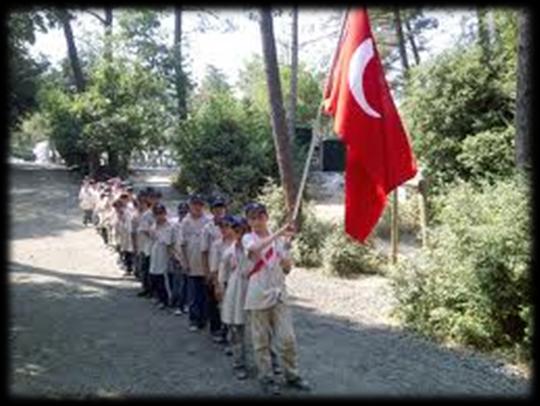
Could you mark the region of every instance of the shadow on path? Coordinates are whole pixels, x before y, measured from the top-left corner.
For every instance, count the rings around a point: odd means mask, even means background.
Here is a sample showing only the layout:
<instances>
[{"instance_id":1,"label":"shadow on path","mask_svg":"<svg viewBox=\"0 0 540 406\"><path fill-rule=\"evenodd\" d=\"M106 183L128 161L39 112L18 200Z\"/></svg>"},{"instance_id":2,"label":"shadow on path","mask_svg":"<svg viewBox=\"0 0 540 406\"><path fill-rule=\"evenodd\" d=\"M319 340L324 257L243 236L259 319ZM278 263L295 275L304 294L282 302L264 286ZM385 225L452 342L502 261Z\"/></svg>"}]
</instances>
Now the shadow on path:
<instances>
[{"instance_id":1,"label":"shadow on path","mask_svg":"<svg viewBox=\"0 0 540 406\"><path fill-rule=\"evenodd\" d=\"M118 278L118 285L103 283L99 280L111 281L116 278L79 274L69 274L13 262L9 267L13 277L31 274L54 278L37 283L30 280L12 283L10 340L12 390L17 394L86 396L90 395L123 397L148 395L171 396L252 396L260 393L253 379L240 384L232 378L230 361L210 339L209 334L187 332L187 320L156 309L148 300L135 297L138 285ZM300 368L314 385L313 395L348 396L526 396L528 389L527 382L503 372L496 363L477 357L465 356L397 329L354 323L297 304L297 299L292 297L296 333L299 345Z\"/></svg>"}]
</instances>

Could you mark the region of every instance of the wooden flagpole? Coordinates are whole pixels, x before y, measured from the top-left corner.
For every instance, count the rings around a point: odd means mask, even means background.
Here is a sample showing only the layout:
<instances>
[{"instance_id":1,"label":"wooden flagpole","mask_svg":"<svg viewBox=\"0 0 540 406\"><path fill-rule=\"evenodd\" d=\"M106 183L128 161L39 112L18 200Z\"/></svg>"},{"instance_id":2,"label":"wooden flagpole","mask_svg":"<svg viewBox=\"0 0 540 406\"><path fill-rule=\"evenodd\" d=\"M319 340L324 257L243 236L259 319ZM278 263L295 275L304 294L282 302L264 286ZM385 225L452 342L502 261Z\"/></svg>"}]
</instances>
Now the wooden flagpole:
<instances>
[{"instance_id":1,"label":"wooden flagpole","mask_svg":"<svg viewBox=\"0 0 540 406\"><path fill-rule=\"evenodd\" d=\"M322 113L324 104L324 100L322 100L320 104L314 124L314 133L311 140L310 146L305 164L301 181L298 190L292 217L290 221L296 222L306 181L315 147L320 141L322 139L321 122ZM333 56L331 68L326 83L326 88L333 79L332 74L333 76L334 69L337 62L340 46L342 39L349 11L348 7L344 13L337 45Z\"/></svg>"}]
</instances>

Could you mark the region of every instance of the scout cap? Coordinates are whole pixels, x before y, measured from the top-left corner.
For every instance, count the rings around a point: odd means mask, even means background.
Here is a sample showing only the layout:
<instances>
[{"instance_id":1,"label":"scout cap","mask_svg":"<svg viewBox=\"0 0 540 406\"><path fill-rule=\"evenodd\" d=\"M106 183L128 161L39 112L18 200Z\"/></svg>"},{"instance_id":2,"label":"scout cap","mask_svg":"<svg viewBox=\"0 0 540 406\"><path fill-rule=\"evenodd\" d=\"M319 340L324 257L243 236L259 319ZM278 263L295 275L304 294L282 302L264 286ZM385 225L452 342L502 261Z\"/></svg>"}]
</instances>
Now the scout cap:
<instances>
[{"instance_id":1,"label":"scout cap","mask_svg":"<svg viewBox=\"0 0 540 406\"><path fill-rule=\"evenodd\" d=\"M246 216L250 214L260 214L262 213L267 214L267 210L265 205L262 204L257 202L249 203L245 210Z\"/></svg>"},{"instance_id":2,"label":"scout cap","mask_svg":"<svg viewBox=\"0 0 540 406\"><path fill-rule=\"evenodd\" d=\"M177 207L177 213L181 214L185 214L189 211L189 207L187 203L185 202L180 202Z\"/></svg>"},{"instance_id":3,"label":"scout cap","mask_svg":"<svg viewBox=\"0 0 540 406\"><path fill-rule=\"evenodd\" d=\"M248 224L247 220L243 217L238 216L234 216L234 223L232 224L232 228L236 230L241 229L245 230L248 229Z\"/></svg>"},{"instance_id":4,"label":"scout cap","mask_svg":"<svg viewBox=\"0 0 540 406\"><path fill-rule=\"evenodd\" d=\"M189 199L189 203L191 204L195 204L197 203L201 204L205 204L205 200L203 198L200 194L192 194Z\"/></svg>"},{"instance_id":5,"label":"scout cap","mask_svg":"<svg viewBox=\"0 0 540 406\"><path fill-rule=\"evenodd\" d=\"M218 225L221 227L233 227L236 222L235 216L231 215L225 215L224 217L219 220Z\"/></svg>"},{"instance_id":6,"label":"scout cap","mask_svg":"<svg viewBox=\"0 0 540 406\"><path fill-rule=\"evenodd\" d=\"M221 207L225 207L226 206L226 202L224 198L220 196L218 196L213 199L211 203L211 208Z\"/></svg>"},{"instance_id":7,"label":"scout cap","mask_svg":"<svg viewBox=\"0 0 540 406\"><path fill-rule=\"evenodd\" d=\"M162 214L167 212L165 205L159 203L155 205L152 210L154 215Z\"/></svg>"}]
</instances>

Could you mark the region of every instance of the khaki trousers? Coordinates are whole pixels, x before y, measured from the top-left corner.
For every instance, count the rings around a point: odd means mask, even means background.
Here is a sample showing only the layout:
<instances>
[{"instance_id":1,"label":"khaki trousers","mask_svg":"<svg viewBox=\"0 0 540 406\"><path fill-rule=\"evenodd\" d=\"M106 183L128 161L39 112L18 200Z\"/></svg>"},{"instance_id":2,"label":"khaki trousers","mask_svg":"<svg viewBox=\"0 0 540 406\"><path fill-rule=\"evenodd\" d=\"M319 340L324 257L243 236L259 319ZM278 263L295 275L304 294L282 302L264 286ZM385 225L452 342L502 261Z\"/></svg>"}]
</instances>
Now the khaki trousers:
<instances>
[{"instance_id":1,"label":"khaki trousers","mask_svg":"<svg viewBox=\"0 0 540 406\"><path fill-rule=\"evenodd\" d=\"M261 380L269 380L273 379L273 372L270 353L271 344L270 340L276 340L277 348L281 357L285 380L293 380L298 378L296 340L292 323L292 318L289 307L282 302L278 302L277 304L268 309L256 310L250 310L250 315L249 319L250 323L255 363L258 370L258 378Z\"/></svg>"}]
</instances>

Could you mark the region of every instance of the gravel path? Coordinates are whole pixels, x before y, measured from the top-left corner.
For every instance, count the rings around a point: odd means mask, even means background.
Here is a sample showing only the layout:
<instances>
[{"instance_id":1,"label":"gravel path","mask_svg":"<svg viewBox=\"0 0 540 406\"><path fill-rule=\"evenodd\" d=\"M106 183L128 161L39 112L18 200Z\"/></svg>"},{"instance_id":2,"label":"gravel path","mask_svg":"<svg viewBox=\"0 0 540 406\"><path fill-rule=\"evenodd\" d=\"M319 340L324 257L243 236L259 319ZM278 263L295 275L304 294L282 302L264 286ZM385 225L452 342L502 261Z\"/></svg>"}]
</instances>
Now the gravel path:
<instances>
[{"instance_id":1,"label":"gravel path","mask_svg":"<svg viewBox=\"0 0 540 406\"><path fill-rule=\"evenodd\" d=\"M206 334L188 332L186 319L156 309L145 299L135 297L138 287L137 281L122 278L111 252L105 249L93 229L82 227L76 196L79 187L71 173L61 169L45 169L28 165L11 165L10 176L9 355L9 387L12 395L57 398L172 396L256 396L260 392L254 379L239 383L232 378L230 360ZM389 314L394 303L387 279L379 276L350 280L333 278L296 268L287 279L292 300L301 369L314 387L313 395L380 396L437 396L441 395L526 396L529 392L529 382L498 362L479 356L446 349L402 331L390 321ZM166 191L168 183L155 174L136 178L147 183L158 182ZM164 200L174 201L176 195L169 191Z\"/></svg>"}]
</instances>

